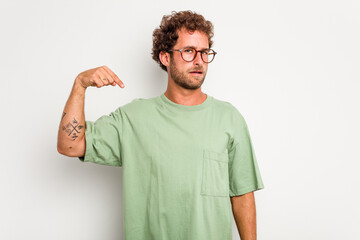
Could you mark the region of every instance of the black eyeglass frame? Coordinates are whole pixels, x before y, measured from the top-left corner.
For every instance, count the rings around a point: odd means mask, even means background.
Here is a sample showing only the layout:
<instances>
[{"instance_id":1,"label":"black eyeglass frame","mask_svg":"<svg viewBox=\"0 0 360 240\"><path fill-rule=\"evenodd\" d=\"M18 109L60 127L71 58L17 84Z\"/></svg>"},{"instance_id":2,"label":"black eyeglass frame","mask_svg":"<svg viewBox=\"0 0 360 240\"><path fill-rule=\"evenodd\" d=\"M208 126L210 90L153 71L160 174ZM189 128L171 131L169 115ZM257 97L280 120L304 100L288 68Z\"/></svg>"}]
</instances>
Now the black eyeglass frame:
<instances>
[{"instance_id":1,"label":"black eyeglass frame","mask_svg":"<svg viewBox=\"0 0 360 240\"><path fill-rule=\"evenodd\" d=\"M181 56L184 61L189 62L193 62L196 57L198 52L200 52L200 54L201 58L204 63L210 63L214 60L217 53L213 49L209 48L200 50L196 50L195 48L191 47L185 47L181 49L176 49L168 50L169 54L170 52L179 51L181 54ZM188 61L184 59L182 53L183 55L182 51L185 49L193 49L196 53L194 55L193 59ZM203 59L203 52L207 50L211 50L213 53L207 55L211 55L213 54L214 56L211 61L208 62Z\"/></svg>"}]
</instances>

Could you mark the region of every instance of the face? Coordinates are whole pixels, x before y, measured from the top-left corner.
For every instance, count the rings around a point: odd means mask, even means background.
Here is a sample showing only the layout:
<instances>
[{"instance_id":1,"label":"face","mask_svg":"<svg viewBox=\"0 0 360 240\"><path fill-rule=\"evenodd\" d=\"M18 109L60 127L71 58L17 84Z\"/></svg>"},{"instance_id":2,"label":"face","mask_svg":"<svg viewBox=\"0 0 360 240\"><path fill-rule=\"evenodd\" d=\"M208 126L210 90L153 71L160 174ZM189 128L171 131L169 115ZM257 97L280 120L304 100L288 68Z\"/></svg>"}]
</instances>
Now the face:
<instances>
[{"instance_id":1,"label":"face","mask_svg":"<svg viewBox=\"0 0 360 240\"><path fill-rule=\"evenodd\" d=\"M207 71L207 67L208 63L204 63L201 58L200 53L197 53L196 58L191 62L187 62L183 60L179 51L173 51L170 60L168 70L170 76L176 84L186 89L196 89L200 88L205 78ZM185 47L192 47L197 50L201 50L209 48L208 38L206 34L198 31L190 32L184 29L183 29L178 32L179 37L176 44L172 49L181 49Z\"/></svg>"}]
</instances>

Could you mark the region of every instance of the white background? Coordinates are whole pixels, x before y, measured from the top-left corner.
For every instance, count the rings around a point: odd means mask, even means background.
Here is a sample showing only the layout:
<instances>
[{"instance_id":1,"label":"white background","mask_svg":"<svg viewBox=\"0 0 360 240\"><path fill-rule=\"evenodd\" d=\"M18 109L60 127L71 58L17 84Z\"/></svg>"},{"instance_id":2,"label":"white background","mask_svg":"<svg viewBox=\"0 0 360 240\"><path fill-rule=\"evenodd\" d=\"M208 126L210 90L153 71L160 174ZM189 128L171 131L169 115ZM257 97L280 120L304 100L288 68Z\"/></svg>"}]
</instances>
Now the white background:
<instances>
[{"instance_id":1,"label":"white background","mask_svg":"<svg viewBox=\"0 0 360 240\"><path fill-rule=\"evenodd\" d=\"M123 239L122 198L122 169L81 162L76 158L70 158L59 154L56 149L57 133L63 109L77 74L91 68L106 65L122 79L126 87L88 88L86 95L85 112L86 120L94 120L137 98L147 98L159 95L166 90L167 76L151 58L152 32L159 24L162 16L171 12L190 9L202 14L215 25L214 49L219 53L211 65L202 90L218 99L231 102L244 116L248 124L265 187L255 193L258 219L258 240L360 239L359 156L360 116L359 111L360 1L336 1L315 0L291 1L282 0L222 1L167 1L163 0L141 1L57 1L53 0L17 1L2 0L0 9L1 127L0 208L0 239L73 240L108 240ZM233 239L240 239L233 221Z\"/></svg>"}]
</instances>

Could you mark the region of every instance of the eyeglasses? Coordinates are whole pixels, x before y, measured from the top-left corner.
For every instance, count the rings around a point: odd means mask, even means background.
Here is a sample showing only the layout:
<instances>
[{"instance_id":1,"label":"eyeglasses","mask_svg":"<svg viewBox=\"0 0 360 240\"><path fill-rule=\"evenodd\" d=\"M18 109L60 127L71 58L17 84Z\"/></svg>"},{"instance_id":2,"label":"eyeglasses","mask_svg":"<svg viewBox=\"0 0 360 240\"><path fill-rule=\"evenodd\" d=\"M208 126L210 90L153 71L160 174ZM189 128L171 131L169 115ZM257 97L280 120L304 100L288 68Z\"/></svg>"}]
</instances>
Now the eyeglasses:
<instances>
[{"instance_id":1,"label":"eyeglasses","mask_svg":"<svg viewBox=\"0 0 360 240\"><path fill-rule=\"evenodd\" d=\"M180 49L176 49L170 50L167 52L179 51L181 54L182 59L187 62L189 62L193 61L196 57L197 53L200 52L201 59L206 63L209 63L213 61L217 52L213 51L215 50L209 49L197 50L191 47L187 47Z\"/></svg>"}]
</instances>

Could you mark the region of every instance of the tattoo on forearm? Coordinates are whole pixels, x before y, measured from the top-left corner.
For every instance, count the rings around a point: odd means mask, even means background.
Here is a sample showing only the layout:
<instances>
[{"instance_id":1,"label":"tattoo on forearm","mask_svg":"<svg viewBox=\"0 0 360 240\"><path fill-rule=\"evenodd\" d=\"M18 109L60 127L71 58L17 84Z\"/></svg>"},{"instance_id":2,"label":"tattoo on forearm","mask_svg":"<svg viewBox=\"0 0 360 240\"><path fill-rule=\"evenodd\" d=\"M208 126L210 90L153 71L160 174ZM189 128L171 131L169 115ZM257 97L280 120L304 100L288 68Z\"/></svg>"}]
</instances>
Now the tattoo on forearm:
<instances>
[{"instance_id":1,"label":"tattoo on forearm","mask_svg":"<svg viewBox=\"0 0 360 240\"><path fill-rule=\"evenodd\" d=\"M66 113L67 112L63 112L63 114L61 120L65 117Z\"/></svg>"},{"instance_id":2,"label":"tattoo on forearm","mask_svg":"<svg viewBox=\"0 0 360 240\"><path fill-rule=\"evenodd\" d=\"M74 118L72 122L67 123L62 129L64 131L69 135L67 136L71 136L73 142L77 137L78 139L78 135L82 132L80 131L84 126L79 124L77 120Z\"/></svg>"}]
</instances>

